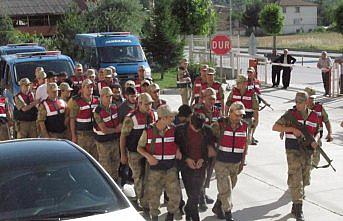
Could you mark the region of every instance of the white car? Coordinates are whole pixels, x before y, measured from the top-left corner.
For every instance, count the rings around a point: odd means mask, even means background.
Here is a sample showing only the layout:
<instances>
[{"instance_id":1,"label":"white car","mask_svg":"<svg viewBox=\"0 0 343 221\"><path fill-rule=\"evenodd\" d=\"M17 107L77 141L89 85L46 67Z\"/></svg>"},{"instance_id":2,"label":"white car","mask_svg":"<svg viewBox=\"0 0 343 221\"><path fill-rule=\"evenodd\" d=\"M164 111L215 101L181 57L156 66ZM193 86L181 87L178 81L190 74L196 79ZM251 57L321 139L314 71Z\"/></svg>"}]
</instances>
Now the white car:
<instances>
[{"instance_id":1,"label":"white car","mask_svg":"<svg viewBox=\"0 0 343 221\"><path fill-rule=\"evenodd\" d=\"M124 220L131 221L142 221L144 220L134 208L105 170L87 153L83 149L71 142L66 140L44 139L26 139L0 142L0 220L78 220L83 221L94 220L107 221L105 220L118 221Z\"/></svg>"}]
</instances>

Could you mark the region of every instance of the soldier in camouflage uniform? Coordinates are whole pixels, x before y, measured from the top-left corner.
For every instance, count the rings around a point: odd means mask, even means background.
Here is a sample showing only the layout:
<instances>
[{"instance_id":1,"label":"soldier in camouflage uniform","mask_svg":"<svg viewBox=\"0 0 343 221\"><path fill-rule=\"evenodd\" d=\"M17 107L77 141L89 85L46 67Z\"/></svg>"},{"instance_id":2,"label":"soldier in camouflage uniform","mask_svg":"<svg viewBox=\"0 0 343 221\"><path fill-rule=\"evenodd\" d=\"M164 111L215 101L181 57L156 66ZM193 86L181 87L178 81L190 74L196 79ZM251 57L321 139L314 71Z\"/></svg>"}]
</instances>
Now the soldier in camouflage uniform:
<instances>
[{"instance_id":1,"label":"soldier in camouflage uniform","mask_svg":"<svg viewBox=\"0 0 343 221\"><path fill-rule=\"evenodd\" d=\"M128 163L132 171L132 177L134 181L134 187L136 195L136 199L133 203L137 210L148 210L147 197L144 191L145 165L145 160L143 156L137 152L137 145L142 133L144 129L148 128L155 120L154 115L151 109L152 103L153 101L150 95L146 93L141 93L138 99L138 108L134 110L130 111L124 119L120 137L120 145L121 163L125 165Z\"/></svg>"},{"instance_id":2,"label":"soldier in camouflage uniform","mask_svg":"<svg viewBox=\"0 0 343 221\"><path fill-rule=\"evenodd\" d=\"M325 138L327 142L329 142L333 141L332 133L332 129L328 114L322 104L318 102L315 102L316 93L315 89L306 86L305 91L307 93L309 97L308 102L308 108L316 112L319 118L320 122L320 129L319 127L320 132L320 136L322 139L323 133L323 124L324 122L327 131L327 135ZM313 156L313 163L312 161L313 166L318 166L320 159L320 152L315 150ZM321 147L322 143L321 140L319 140L319 144Z\"/></svg>"},{"instance_id":3,"label":"soldier in camouflage uniform","mask_svg":"<svg viewBox=\"0 0 343 221\"><path fill-rule=\"evenodd\" d=\"M245 112L245 108L241 101L237 101L232 103L229 109L229 116L221 119L212 125L213 132L217 139L218 148L215 166L215 170L217 182L217 187L218 191L217 200L212 210L216 214L219 219L226 219L226 221L233 221L232 213L231 211L233 206L232 201L232 192L237 182L237 176L242 171L244 164L247 148L247 130L248 126L242 119Z\"/></svg>"},{"instance_id":4,"label":"soldier in camouflage uniform","mask_svg":"<svg viewBox=\"0 0 343 221\"><path fill-rule=\"evenodd\" d=\"M65 135L67 127L66 128L65 114L66 106L67 106L66 102L58 97L58 91L59 89L56 83L48 83L47 88L48 98L41 102L39 106L38 111L37 121L39 125L40 129L41 136L45 138L56 138L65 139L67 135Z\"/></svg>"},{"instance_id":5,"label":"soldier in camouflage uniform","mask_svg":"<svg viewBox=\"0 0 343 221\"><path fill-rule=\"evenodd\" d=\"M181 190L176 165L176 159L181 159L181 152L176 144L174 135L175 129L172 123L177 113L171 111L170 107L166 105L162 105L157 109L158 117L158 121L149 128L143 131L138 144L138 152L145 157L149 166L146 187L146 193L149 197L149 202L150 214L152 218L152 221L158 221L160 198L163 191L165 189L168 195L169 199L167 207L168 213L165 221L172 221L179 211L179 207Z\"/></svg>"},{"instance_id":6,"label":"soldier in camouflage uniform","mask_svg":"<svg viewBox=\"0 0 343 221\"><path fill-rule=\"evenodd\" d=\"M273 130L278 132L285 133L285 143L288 167L288 185L291 195L293 203L291 212L295 217L297 221L303 221L304 217L302 208L302 204L305 194L304 190L306 186L310 185L310 173L312 165L311 166L312 159L311 150L318 147L318 140L320 139L319 126L319 119L318 115L307 107L308 96L306 92L297 92L295 100L296 106L286 112L281 118L277 120L273 127ZM304 139L304 134L298 129L294 125L291 120L295 122L301 122L305 127L309 135L315 137L315 140L308 146L304 146L300 140Z\"/></svg>"},{"instance_id":7,"label":"soldier in camouflage uniform","mask_svg":"<svg viewBox=\"0 0 343 221\"><path fill-rule=\"evenodd\" d=\"M113 93L109 87L103 87L100 93L100 97L101 101L98 107L96 107L93 113L95 123L93 129L95 133L96 144L99 158L99 162L106 170L117 183L118 180L118 171L120 163L119 140L121 125L119 122L117 111L117 106L114 104L112 104L112 99Z\"/></svg>"},{"instance_id":8,"label":"soldier in camouflage uniform","mask_svg":"<svg viewBox=\"0 0 343 221\"><path fill-rule=\"evenodd\" d=\"M188 60L186 59L182 59L180 63L180 65L178 69L177 80L177 86L179 89L182 101L182 104L185 104L190 105L191 94L192 92L191 86L192 80L191 82L191 77L187 69L188 65Z\"/></svg>"}]
</instances>

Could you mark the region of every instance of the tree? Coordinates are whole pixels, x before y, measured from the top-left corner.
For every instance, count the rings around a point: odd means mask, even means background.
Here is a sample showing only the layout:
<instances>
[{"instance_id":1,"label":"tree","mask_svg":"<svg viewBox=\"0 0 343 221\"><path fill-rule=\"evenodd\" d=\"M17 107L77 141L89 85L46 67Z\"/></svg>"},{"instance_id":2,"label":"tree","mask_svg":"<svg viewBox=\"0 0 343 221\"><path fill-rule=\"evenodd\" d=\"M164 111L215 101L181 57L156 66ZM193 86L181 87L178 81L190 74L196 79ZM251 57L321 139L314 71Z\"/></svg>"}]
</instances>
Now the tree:
<instances>
[{"instance_id":1,"label":"tree","mask_svg":"<svg viewBox=\"0 0 343 221\"><path fill-rule=\"evenodd\" d=\"M197 35L207 35L215 31L216 20L216 16L214 8L211 0L173 0L173 6L172 11L175 16L176 20L180 26L180 33L184 35L188 35L192 34Z\"/></svg>"},{"instance_id":2,"label":"tree","mask_svg":"<svg viewBox=\"0 0 343 221\"><path fill-rule=\"evenodd\" d=\"M7 16L3 17L0 17L0 45L5 45L10 43L14 43L15 39L16 32L13 26L12 19Z\"/></svg>"},{"instance_id":3,"label":"tree","mask_svg":"<svg viewBox=\"0 0 343 221\"><path fill-rule=\"evenodd\" d=\"M75 38L76 34L80 33L84 33L88 31L85 16L86 15L82 14L76 5L72 5L63 18L57 25L56 44L61 51L77 60L80 59L81 54L78 49L77 45L75 43Z\"/></svg>"},{"instance_id":4,"label":"tree","mask_svg":"<svg viewBox=\"0 0 343 221\"><path fill-rule=\"evenodd\" d=\"M276 35L280 33L283 27L284 15L282 14L282 10L280 6L274 3L272 3L264 6L264 7L260 13L259 23L263 30L268 34L273 35L273 53L276 53Z\"/></svg>"},{"instance_id":5,"label":"tree","mask_svg":"<svg viewBox=\"0 0 343 221\"><path fill-rule=\"evenodd\" d=\"M259 22L259 14L262 8L262 1L260 0L255 0L251 2L250 2L246 5L246 9L243 14L241 20L242 24L248 27L247 35L249 36L254 30L253 30L254 28L256 32L256 27L258 27L260 26L258 20Z\"/></svg>"},{"instance_id":6,"label":"tree","mask_svg":"<svg viewBox=\"0 0 343 221\"><path fill-rule=\"evenodd\" d=\"M335 19L336 27L339 33L343 34L343 3L341 3L337 8L335 11Z\"/></svg>"},{"instance_id":7,"label":"tree","mask_svg":"<svg viewBox=\"0 0 343 221\"><path fill-rule=\"evenodd\" d=\"M88 26L89 32L126 32L128 31L138 35L141 33L141 29L145 20L146 13L143 9L143 7L139 0L129 0L131 1L123 0L104 0L98 2L95 7L90 7L86 15Z\"/></svg>"},{"instance_id":8,"label":"tree","mask_svg":"<svg viewBox=\"0 0 343 221\"><path fill-rule=\"evenodd\" d=\"M163 72L168 69L177 65L183 54L184 41L179 38L179 24L175 22L175 18L176 19L172 13L172 1L168 0L160 0L155 2L155 5L151 19L146 28L147 36L143 40L143 44L147 51L151 53L154 61L157 65L162 73L161 77L163 80Z\"/></svg>"}]
</instances>

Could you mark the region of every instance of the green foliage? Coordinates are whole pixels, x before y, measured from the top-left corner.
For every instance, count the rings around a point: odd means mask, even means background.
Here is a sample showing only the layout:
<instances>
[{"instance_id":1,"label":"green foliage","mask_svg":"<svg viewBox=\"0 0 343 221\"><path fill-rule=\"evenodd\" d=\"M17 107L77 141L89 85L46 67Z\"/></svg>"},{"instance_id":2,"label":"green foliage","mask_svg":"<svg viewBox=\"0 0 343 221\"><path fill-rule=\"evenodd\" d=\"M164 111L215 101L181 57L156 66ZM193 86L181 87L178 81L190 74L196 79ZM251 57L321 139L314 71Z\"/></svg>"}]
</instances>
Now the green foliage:
<instances>
[{"instance_id":1,"label":"green foliage","mask_svg":"<svg viewBox=\"0 0 343 221\"><path fill-rule=\"evenodd\" d=\"M179 38L179 25L175 22L175 18L172 12L172 2L169 0L160 0L155 2L155 7L152 15L151 16L151 21L147 23L146 30L147 36L142 40L144 48L150 53L156 66L155 70L157 69L163 72L169 68L177 66L178 62L182 58L183 54L184 41Z\"/></svg>"},{"instance_id":2,"label":"green foliage","mask_svg":"<svg viewBox=\"0 0 343 221\"><path fill-rule=\"evenodd\" d=\"M0 17L0 45L5 45L11 43L13 43L15 40L15 36L16 32L13 26L12 21L9 17L5 16L6 17Z\"/></svg>"},{"instance_id":3,"label":"green foliage","mask_svg":"<svg viewBox=\"0 0 343 221\"><path fill-rule=\"evenodd\" d=\"M284 15L282 14L282 10L280 6L276 4L272 3L273 4L268 4L264 6L264 7L260 13L259 18L259 23L262 28L266 33L271 35L275 35L280 33L283 27Z\"/></svg>"},{"instance_id":4,"label":"green foliage","mask_svg":"<svg viewBox=\"0 0 343 221\"><path fill-rule=\"evenodd\" d=\"M44 38L44 36L35 34L24 33L17 31L16 32L16 37L14 41L16 43L38 43L38 44L43 46L48 50L57 50L54 39L52 38Z\"/></svg>"},{"instance_id":5,"label":"green foliage","mask_svg":"<svg viewBox=\"0 0 343 221\"><path fill-rule=\"evenodd\" d=\"M246 34L250 35L253 30L252 29L260 26L259 23L259 14L261 11L263 5L261 0L255 0L250 2L246 5L246 9L242 16L241 20L242 24L248 27L248 33Z\"/></svg>"},{"instance_id":6,"label":"green foliage","mask_svg":"<svg viewBox=\"0 0 343 221\"><path fill-rule=\"evenodd\" d=\"M173 14L175 15L176 19L180 26L180 30L181 34L186 35L194 34L195 35L206 35L214 33L215 29L216 21L216 14L211 0L173 0Z\"/></svg>"},{"instance_id":7,"label":"green foliage","mask_svg":"<svg viewBox=\"0 0 343 221\"><path fill-rule=\"evenodd\" d=\"M342 35L343 33L343 1L337 8L335 12L335 18L336 28Z\"/></svg>"},{"instance_id":8,"label":"green foliage","mask_svg":"<svg viewBox=\"0 0 343 221\"><path fill-rule=\"evenodd\" d=\"M338 6L338 5L343 3L343 0L313 0L311 1L318 4L318 25L325 26L330 26L335 20L335 11Z\"/></svg>"},{"instance_id":9,"label":"green foliage","mask_svg":"<svg viewBox=\"0 0 343 221\"><path fill-rule=\"evenodd\" d=\"M141 29L143 25L146 15L142 5L141 5L139 0L129 0L131 1L123 0L103 0L98 3L95 7L90 7L85 15L88 27L88 32L115 32L128 31L138 35L141 33Z\"/></svg>"}]
</instances>

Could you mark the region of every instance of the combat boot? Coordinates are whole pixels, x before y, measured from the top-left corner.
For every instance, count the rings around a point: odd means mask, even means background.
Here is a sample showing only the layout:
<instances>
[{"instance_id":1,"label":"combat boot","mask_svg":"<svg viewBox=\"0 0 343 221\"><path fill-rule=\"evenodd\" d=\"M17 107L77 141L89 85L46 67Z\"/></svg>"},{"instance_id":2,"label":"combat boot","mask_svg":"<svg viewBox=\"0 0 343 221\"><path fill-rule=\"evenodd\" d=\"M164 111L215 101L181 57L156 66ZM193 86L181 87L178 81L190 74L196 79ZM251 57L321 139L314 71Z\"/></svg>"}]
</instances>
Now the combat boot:
<instances>
[{"instance_id":1,"label":"combat boot","mask_svg":"<svg viewBox=\"0 0 343 221\"><path fill-rule=\"evenodd\" d=\"M158 221L158 216L152 216L151 221Z\"/></svg>"},{"instance_id":2,"label":"combat boot","mask_svg":"<svg viewBox=\"0 0 343 221\"><path fill-rule=\"evenodd\" d=\"M302 204L293 204L294 210L292 207L292 214L295 216L296 220L297 221L305 221L302 209Z\"/></svg>"},{"instance_id":3,"label":"combat boot","mask_svg":"<svg viewBox=\"0 0 343 221\"><path fill-rule=\"evenodd\" d=\"M165 221L173 221L174 219L174 214L168 212L166 217Z\"/></svg>"},{"instance_id":4,"label":"combat boot","mask_svg":"<svg viewBox=\"0 0 343 221\"><path fill-rule=\"evenodd\" d=\"M221 202L217 199L212 209L212 211L215 215L216 213L217 218L220 219L225 219L224 211L223 210L221 206Z\"/></svg>"},{"instance_id":5,"label":"combat boot","mask_svg":"<svg viewBox=\"0 0 343 221\"><path fill-rule=\"evenodd\" d=\"M225 212L225 217L226 221L234 221L234 219L233 219L231 211L227 211L229 212Z\"/></svg>"},{"instance_id":6,"label":"combat boot","mask_svg":"<svg viewBox=\"0 0 343 221\"><path fill-rule=\"evenodd\" d=\"M205 212L208 208L205 201L205 194L201 194L200 197L199 201L199 205L198 207L200 212Z\"/></svg>"}]
</instances>

